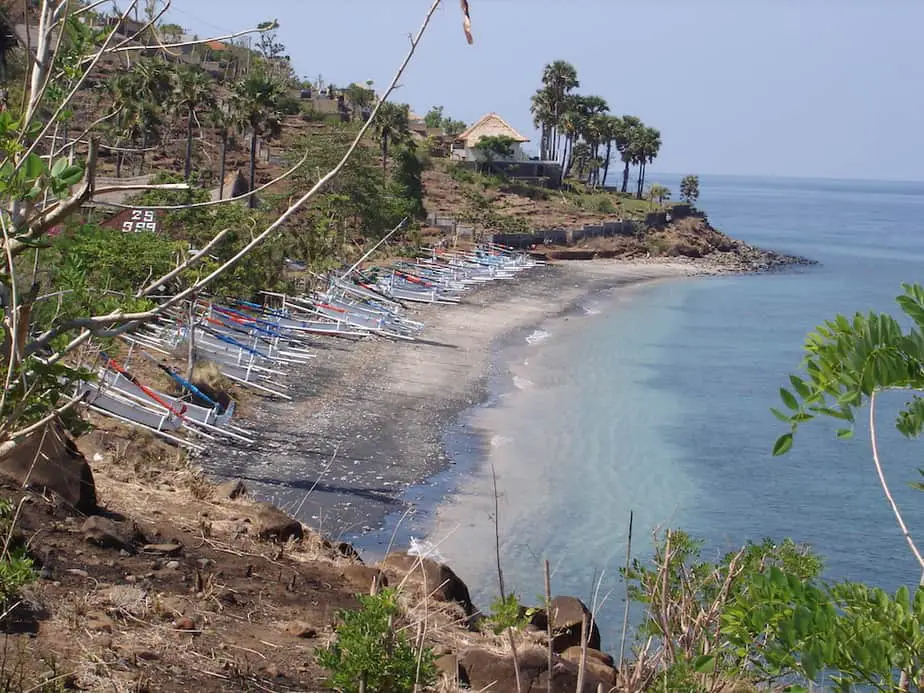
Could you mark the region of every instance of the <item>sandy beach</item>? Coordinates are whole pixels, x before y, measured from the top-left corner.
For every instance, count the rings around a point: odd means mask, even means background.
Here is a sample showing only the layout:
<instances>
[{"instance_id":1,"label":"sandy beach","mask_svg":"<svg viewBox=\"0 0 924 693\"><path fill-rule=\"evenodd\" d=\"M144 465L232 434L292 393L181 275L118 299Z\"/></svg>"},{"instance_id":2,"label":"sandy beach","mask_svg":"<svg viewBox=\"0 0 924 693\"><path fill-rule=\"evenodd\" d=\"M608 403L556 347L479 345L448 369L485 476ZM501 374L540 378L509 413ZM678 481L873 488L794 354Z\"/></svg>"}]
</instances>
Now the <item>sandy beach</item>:
<instances>
[{"instance_id":1,"label":"sandy beach","mask_svg":"<svg viewBox=\"0 0 924 693\"><path fill-rule=\"evenodd\" d=\"M413 310L414 317L427 325L422 338L414 342L395 342L374 338L352 341L324 338L317 341L317 357L295 380L292 402L263 401L245 425L260 432L260 445L253 451L224 450L202 461L204 468L214 476L243 479L253 494L272 501L307 524L331 536L352 539L363 547L362 535L373 536L386 519L407 509L406 491L453 464L443 449L443 431L465 410L485 400L493 346L513 331L522 330L564 312L589 294L609 288L712 273L707 268L687 262L667 260L626 262L602 261L556 263L526 271L511 280L494 282L467 293L460 305L425 305Z\"/></svg>"}]
</instances>

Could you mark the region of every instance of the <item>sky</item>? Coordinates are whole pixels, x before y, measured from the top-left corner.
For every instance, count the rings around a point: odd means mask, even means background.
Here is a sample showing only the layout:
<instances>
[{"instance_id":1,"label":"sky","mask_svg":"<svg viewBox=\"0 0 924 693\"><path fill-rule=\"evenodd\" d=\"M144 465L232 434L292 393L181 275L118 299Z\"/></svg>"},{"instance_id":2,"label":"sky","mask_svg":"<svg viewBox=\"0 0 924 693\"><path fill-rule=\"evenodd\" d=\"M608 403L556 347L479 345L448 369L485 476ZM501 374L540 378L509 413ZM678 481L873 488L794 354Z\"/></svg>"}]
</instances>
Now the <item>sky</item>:
<instances>
[{"instance_id":1,"label":"sky","mask_svg":"<svg viewBox=\"0 0 924 693\"><path fill-rule=\"evenodd\" d=\"M663 146L652 172L905 180L924 180L924 43L919 36L924 22L924 0L543 0L470 0L475 45L465 43L458 1L444 0L393 98L422 115L433 105L444 105L446 114L469 123L494 110L538 145L528 106L546 63L562 58L577 67L582 93L604 96L615 114L634 114L661 131ZM299 76L341 85L372 80L379 91L390 82L432 0L174 0L169 19L202 36L227 33L277 18L279 35Z\"/></svg>"}]
</instances>

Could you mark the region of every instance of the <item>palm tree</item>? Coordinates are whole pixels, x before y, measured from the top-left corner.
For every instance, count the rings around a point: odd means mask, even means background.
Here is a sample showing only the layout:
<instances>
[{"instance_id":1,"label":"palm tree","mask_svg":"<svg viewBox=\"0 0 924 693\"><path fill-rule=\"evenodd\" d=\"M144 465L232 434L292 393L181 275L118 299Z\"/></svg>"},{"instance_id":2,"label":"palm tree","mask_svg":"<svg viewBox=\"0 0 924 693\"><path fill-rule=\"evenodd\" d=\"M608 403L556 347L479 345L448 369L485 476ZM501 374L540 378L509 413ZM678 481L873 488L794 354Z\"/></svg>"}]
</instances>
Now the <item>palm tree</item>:
<instances>
[{"instance_id":1,"label":"palm tree","mask_svg":"<svg viewBox=\"0 0 924 693\"><path fill-rule=\"evenodd\" d=\"M558 127L565 136L563 148L562 169L562 180L563 182L570 172L572 163L574 143L583 128L583 115L577 111L572 110L564 113L560 119Z\"/></svg>"},{"instance_id":2,"label":"palm tree","mask_svg":"<svg viewBox=\"0 0 924 693\"><path fill-rule=\"evenodd\" d=\"M661 208L663 206L664 201L670 199L671 195L670 189L663 185L655 183L650 186L648 192L648 198L653 204L656 200Z\"/></svg>"},{"instance_id":3,"label":"palm tree","mask_svg":"<svg viewBox=\"0 0 924 693\"><path fill-rule=\"evenodd\" d=\"M622 124L622 119L616 116L611 116L607 115L602 117L600 124L600 129L602 140L606 146L606 152L603 161L603 172L602 183L606 187L613 145L617 142Z\"/></svg>"},{"instance_id":4,"label":"palm tree","mask_svg":"<svg viewBox=\"0 0 924 693\"><path fill-rule=\"evenodd\" d=\"M551 160L553 155L553 146L554 118L549 100L548 90L540 89L531 98L530 111L533 117L533 125L541 131L541 148L540 158L544 161Z\"/></svg>"},{"instance_id":5,"label":"palm tree","mask_svg":"<svg viewBox=\"0 0 924 693\"><path fill-rule=\"evenodd\" d=\"M592 148L587 142L581 141L573 145L572 158L575 166L578 179L582 178L586 169L588 168L593 158L593 153Z\"/></svg>"},{"instance_id":6,"label":"palm tree","mask_svg":"<svg viewBox=\"0 0 924 693\"><path fill-rule=\"evenodd\" d=\"M167 65L162 59L141 59L133 65L131 75L135 84L135 97L138 101L135 115L137 120L136 127L140 136L140 155L138 172L143 174L147 149L151 144L160 137L157 129L161 122L162 104L167 102L173 91L172 74Z\"/></svg>"},{"instance_id":7,"label":"palm tree","mask_svg":"<svg viewBox=\"0 0 924 693\"><path fill-rule=\"evenodd\" d=\"M210 110L208 115L210 123L220 137L221 144L220 149L219 188L219 199L223 199L226 170L227 150L230 133L235 124L235 114L232 112L230 103L226 102L214 102Z\"/></svg>"},{"instance_id":8,"label":"palm tree","mask_svg":"<svg viewBox=\"0 0 924 693\"><path fill-rule=\"evenodd\" d=\"M117 178L121 176L125 153L122 149L122 145L133 137L144 102L139 93L139 86L137 78L131 73L121 73L103 82L107 98L111 103L118 104L118 108L110 125L110 130L114 138L115 144L119 149L116 151L115 172Z\"/></svg>"},{"instance_id":9,"label":"palm tree","mask_svg":"<svg viewBox=\"0 0 924 693\"><path fill-rule=\"evenodd\" d=\"M258 138L261 136L268 139L277 136L281 130L282 118L279 109L279 102L283 91L281 85L266 75L258 71L253 71L244 79L233 86L232 105L237 121L250 131L250 149L249 188L252 193L255 188L256 176L256 155ZM248 197L248 205L251 209L255 207L255 195Z\"/></svg>"},{"instance_id":10,"label":"palm tree","mask_svg":"<svg viewBox=\"0 0 924 693\"><path fill-rule=\"evenodd\" d=\"M642 200L647 165L652 162L657 157L662 143L659 130L647 127L643 127L637 132L637 136L632 147L633 153L634 161L639 167L637 198Z\"/></svg>"},{"instance_id":11,"label":"palm tree","mask_svg":"<svg viewBox=\"0 0 924 693\"><path fill-rule=\"evenodd\" d=\"M633 145L638 137L637 133L644 128L642 121L634 116L626 115L619 119L620 123L618 127L615 139L615 143L624 164L623 177L621 191L626 194L628 187L630 167L634 162L634 158Z\"/></svg>"},{"instance_id":12,"label":"palm tree","mask_svg":"<svg viewBox=\"0 0 924 693\"><path fill-rule=\"evenodd\" d=\"M559 151L560 144L559 122L565 112L569 109L572 92L580 86L576 70L573 65L563 60L557 60L545 66L542 77L543 90L548 107L549 117L548 125L550 130L551 146L551 153L556 156Z\"/></svg>"},{"instance_id":13,"label":"palm tree","mask_svg":"<svg viewBox=\"0 0 924 693\"><path fill-rule=\"evenodd\" d=\"M374 123L375 133L381 144L383 172L387 172L387 162L389 146L406 142L410 139L409 118L409 106L405 104L395 104L387 102L381 104Z\"/></svg>"},{"instance_id":14,"label":"palm tree","mask_svg":"<svg viewBox=\"0 0 924 693\"><path fill-rule=\"evenodd\" d=\"M212 91L213 81L200 69L186 66L179 69L175 73L173 97L172 102L175 109L186 117L186 144L184 168L184 178L188 181L191 175L192 163L193 128L197 120L196 113L198 109L210 106L214 99Z\"/></svg>"}]
</instances>

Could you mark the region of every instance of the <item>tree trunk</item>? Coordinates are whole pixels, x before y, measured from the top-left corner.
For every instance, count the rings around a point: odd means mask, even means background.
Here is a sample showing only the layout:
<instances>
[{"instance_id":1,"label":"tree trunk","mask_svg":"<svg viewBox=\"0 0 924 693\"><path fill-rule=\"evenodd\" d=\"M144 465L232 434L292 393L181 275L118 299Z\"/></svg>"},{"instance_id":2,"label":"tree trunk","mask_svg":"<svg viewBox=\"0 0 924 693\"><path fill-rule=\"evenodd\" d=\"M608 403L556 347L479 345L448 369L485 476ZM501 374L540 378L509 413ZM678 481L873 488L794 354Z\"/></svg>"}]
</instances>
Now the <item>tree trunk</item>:
<instances>
[{"instance_id":1,"label":"tree trunk","mask_svg":"<svg viewBox=\"0 0 924 693\"><path fill-rule=\"evenodd\" d=\"M116 158L116 178L120 178L121 174L124 152L118 151Z\"/></svg>"},{"instance_id":2,"label":"tree trunk","mask_svg":"<svg viewBox=\"0 0 924 693\"><path fill-rule=\"evenodd\" d=\"M623 177L621 189L621 193L627 193L628 187L629 178L630 170L630 162L625 160L624 164Z\"/></svg>"},{"instance_id":3,"label":"tree trunk","mask_svg":"<svg viewBox=\"0 0 924 693\"><path fill-rule=\"evenodd\" d=\"M256 158L257 136L257 131L256 127L252 127L251 132L251 136L249 180L250 185L248 190L251 194L248 198L248 207L253 210L256 206L256 198L254 194L252 194L255 188Z\"/></svg>"},{"instance_id":4,"label":"tree trunk","mask_svg":"<svg viewBox=\"0 0 924 693\"><path fill-rule=\"evenodd\" d=\"M387 176L387 169L388 147L388 139L387 135L383 134L382 139L382 154L383 176Z\"/></svg>"},{"instance_id":5,"label":"tree trunk","mask_svg":"<svg viewBox=\"0 0 924 693\"><path fill-rule=\"evenodd\" d=\"M228 137L227 129L222 132L221 144L220 163L220 168L219 195L219 199L223 199L225 179L226 175L226 160Z\"/></svg>"},{"instance_id":6,"label":"tree trunk","mask_svg":"<svg viewBox=\"0 0 924 693\"><path fill-rule=\"evenodd\" d=\"M184 170L184 179L188 182L191 176L193 131L194 110L190 105L188 110L187 123L187 133Z\"/></svg>"},{"instance_id":7,"label":"tree trunk","mask_svg":"<svg viewBox=\"0 0 924 693\"><path fill-rule=\"evenodd\" d=\"M639 165L638 179L637 190L637 199L641 200L643 196L645 173L645 163L643 160Z\"/></svg>"},{"instance_id":8,"label":"tree trunk","mask_svg":"<svg viewBox=\"0 0 924 693\"><path fill-rule=\"evenodd\" d=\"M608 141L606 151L606 156L604 164L604 169L602 185L606 188L610 162L612 150L612 141Z\"/></svg>"}]
</instances>

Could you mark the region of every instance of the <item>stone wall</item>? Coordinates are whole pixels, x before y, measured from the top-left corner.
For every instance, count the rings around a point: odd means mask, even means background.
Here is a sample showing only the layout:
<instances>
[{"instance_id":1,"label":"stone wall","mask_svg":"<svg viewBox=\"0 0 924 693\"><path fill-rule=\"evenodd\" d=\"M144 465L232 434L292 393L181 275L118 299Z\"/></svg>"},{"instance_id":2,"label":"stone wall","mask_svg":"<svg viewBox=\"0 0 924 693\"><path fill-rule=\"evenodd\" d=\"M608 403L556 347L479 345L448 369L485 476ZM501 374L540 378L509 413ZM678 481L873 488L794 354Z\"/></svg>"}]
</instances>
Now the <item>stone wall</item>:
<instances>
[{"instance_id":1,"label":"stone wall","mask_svg":"<svg viewBox=\"0 0 924 693\"><path fill-rule=\"evenodd\" d=\"M494 234L491 239L495 243L521 249L526 249L532 246L551 245L571 245L579 243L586 239L619 236L629 236L637 234L641 228L638 223L630 221L612 221L594 225L586 225L582 228L570 229L557 228L551 229L541 229L529 234Z\"/></svg>"}]
</instances>

